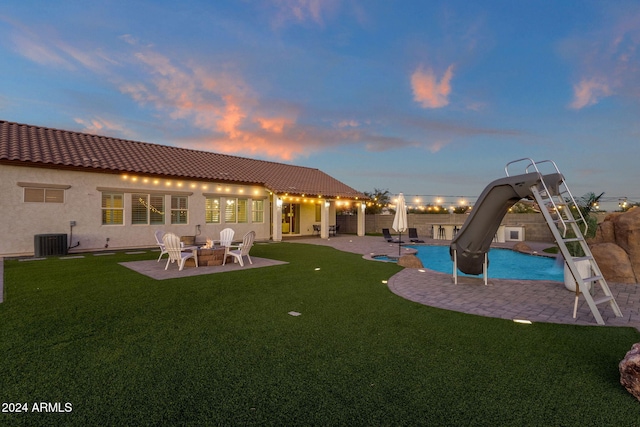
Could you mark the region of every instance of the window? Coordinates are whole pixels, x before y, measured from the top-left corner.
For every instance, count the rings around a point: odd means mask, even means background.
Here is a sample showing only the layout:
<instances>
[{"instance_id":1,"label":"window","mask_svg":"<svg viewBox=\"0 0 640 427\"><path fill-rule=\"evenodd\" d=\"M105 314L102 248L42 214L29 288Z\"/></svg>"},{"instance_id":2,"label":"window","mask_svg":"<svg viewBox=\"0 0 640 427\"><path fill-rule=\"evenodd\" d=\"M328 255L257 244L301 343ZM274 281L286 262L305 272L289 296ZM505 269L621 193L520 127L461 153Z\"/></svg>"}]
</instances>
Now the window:
<instances>
[{"instance_id":1,"label":"window","mask_svg":"<svg viewBox=\"0 0 640 427\"><path fill-rule=\"evenodd\" d=\"M211 197L207 197L205 200L205 219L206 223L220 223L220 199L216 197L217 198Z\"/></svg>"},{"instance_id":2,"label":"window","mask_svg":"<svg viewBox=\"0 0 640 427\"><path fill-rule=\"evenodd\" d=\"M246 199L237 199L238 215L238 222L241 223L247 223L248 221L248 200Z\"/></svg>"},{"instance_id":3,"label":"window","mask_svg":"<svg viewBox=\"0 0 640 427\"><path fill-rule=\"evenodd\" d=\"M102 225L123 225L124 209L123 203L124 197L122 193L116 193L102 192Z\"/></svg>"},{"instance_id":4,"label":"window","mask_svg":"<svg viewBox=\"0 0 640 427\"><path fill-rule=\"evenodd\" d=\"M171 224L188 224L188 196L171 196Z\"/></svg>"},{"instance_id":5,"label":"window","mask_svg":"<svg viewBox=\"0 0 640 427\"><path fill-rule=\"evenodd\" d=\"M233 223L237 222L236 199L226 199L225 218L225 222L228 223Z\"/></svg>"},{"instance_id":6,"label":"window","mask_svg":"<svg viewBox=\"0 0 640 427\"><path fill-rule=\"evenodd\" d=\"M321 204L316 204L315 207L315 222L321 222L322 215L321 214Z\"/></svg>"},{"instance_id":7,"label":"window","mask_svg":"<svg viewBox=\"0 0 640 427\"><path fill-rule=\"evenodd\" d=\"M165 224L164 209L164 195L154 195L134 193L132 196L132 210L131 212L132 224Z\"/></svg>"},{"instance_id":8,"label":"window","mask_svg":"<svg viewBox=\"0 0 640 427\"><path fill-rule=\"evenodd\" d=\"M64 203L64 189L42 188L38 188L28 187L24 189L24 202L29 203Z\"/></svg>"},{"instance_id":9,"label":"window","mask_svg":"<svg viewBox=\"0 0 640 427\"><path fill-rule=\"evenodd\" d=\"M248 199L244 199L226 198L225 217L225 223L248 223Z\"/></svg>"},{"instance_id":10,"label":"window","mask_svg":"<svg viewBox=\"0 0 640 427\"><path fill-rule=\"evenodd\" d=\"M263 223L264 221L264 200L253 200L252 203L252 222L255 223Z\"/></svg>"}]
</instances>

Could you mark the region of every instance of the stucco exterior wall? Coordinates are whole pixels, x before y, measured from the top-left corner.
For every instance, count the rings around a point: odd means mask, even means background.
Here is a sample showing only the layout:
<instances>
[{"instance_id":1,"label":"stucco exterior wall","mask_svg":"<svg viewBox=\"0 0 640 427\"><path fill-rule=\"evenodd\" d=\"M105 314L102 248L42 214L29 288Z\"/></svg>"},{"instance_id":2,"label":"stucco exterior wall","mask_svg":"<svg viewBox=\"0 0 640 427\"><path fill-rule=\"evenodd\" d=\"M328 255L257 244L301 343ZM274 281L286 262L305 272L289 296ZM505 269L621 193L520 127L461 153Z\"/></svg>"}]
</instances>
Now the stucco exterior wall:
<instances>
[{"instance_id":1,"label":"stucco exterior wall","mask_svg":"<svg viewBox=\"0 0 640 427\"><path fill-rule=\"evenodd\" d=\"M29 255L34 254L34 236L40 234L67 234L69 246L79 245L69 251L89 251L109 249L139 248L155 245L154 232L159 229L182 236L196 236L196 241L204 243L207 237L218 240L220 230L227 227L234 228L236 240L240 240L245 233L251 230L256 231L256 240L268 240L270 236L270 226L271 216L269 192L261 186L235 185L213 182L201 182L172 180L131 177L125 179L122 175L0 165L0 206L3 216L0 226L0 256ZM223 208L226 198L264 199L264 221L260 223L251 223L251 204L249 201L249 223L224 223L224 208L221 213L221 223L208 225L205 221L205 195L220 197ZM131 220L131 196L132 192L143 193L165 194L165 225L132 225ZM102 189L118 189L124 191L124 225L102 225ZM67 186L64 203L24 203L24 187L25 183L30 185L35 184ZM188 224L172 224L169 212L171 197L170 193L188 195ZM70 221L75 221L76 226L70 227Z\"/></svg>"}]
</instances>

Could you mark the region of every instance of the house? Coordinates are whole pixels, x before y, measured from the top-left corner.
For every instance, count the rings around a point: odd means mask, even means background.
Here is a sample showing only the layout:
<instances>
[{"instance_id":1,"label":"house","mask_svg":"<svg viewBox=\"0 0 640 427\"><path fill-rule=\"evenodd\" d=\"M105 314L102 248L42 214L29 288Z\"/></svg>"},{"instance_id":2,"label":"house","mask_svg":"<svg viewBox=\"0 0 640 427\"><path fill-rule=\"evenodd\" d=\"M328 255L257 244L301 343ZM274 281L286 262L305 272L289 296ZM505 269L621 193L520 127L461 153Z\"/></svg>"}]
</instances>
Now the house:
<instances>
[{"instance_id":1,"label":"house","mask_svg":"<svg viewBox=\"0 0 640 427\"><path fill-rule=\"evenodd\" d=\"M320 238L328 238L336 217L335 203L349 202L358 204L358 235L364 235L364 203L367 196L317 169L188 149L9 122L0 120L0 189L3 220L0 224L0 256L34 254L43 237L67 235L67 248L70 252L147 247L155 243L154 232L158 230L189 236L202 243L208 238L217 239L222 228L232 227L239 238L252 229L257 239L279 241L288 236L313 235L315 225L320 227Z\"/></svg>"}]
</instances>

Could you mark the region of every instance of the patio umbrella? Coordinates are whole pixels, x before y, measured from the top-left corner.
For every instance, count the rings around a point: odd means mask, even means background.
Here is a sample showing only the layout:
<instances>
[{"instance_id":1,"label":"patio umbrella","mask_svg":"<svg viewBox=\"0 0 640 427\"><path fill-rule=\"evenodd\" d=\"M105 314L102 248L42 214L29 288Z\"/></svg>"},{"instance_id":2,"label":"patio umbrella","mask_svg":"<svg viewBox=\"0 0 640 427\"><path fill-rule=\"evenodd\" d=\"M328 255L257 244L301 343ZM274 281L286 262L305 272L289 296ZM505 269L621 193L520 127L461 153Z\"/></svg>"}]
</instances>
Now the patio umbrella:
<instances>
[{"instance_id":1,"label":"patio umbrella","mask_svg":"<svg viewBox=\"0 0 640 427\"><path fill-rule=\"evenodd\" d=\"M403 193L400 193L397 200L396 212L392 226L393 229L399 233L398 244L399 256L400 252L401 238L402 232L406 230L408 225L407 218L406 207Z\"/></svg>"}]
</instances>

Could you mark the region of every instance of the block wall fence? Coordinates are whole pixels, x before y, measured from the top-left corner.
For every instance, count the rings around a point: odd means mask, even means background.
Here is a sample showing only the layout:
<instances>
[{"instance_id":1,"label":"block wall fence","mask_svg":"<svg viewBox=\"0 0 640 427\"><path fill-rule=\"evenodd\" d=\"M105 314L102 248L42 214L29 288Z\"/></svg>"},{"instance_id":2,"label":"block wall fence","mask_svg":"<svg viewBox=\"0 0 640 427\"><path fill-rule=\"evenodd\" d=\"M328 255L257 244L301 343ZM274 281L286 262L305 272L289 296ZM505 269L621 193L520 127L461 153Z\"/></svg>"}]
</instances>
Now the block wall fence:
<instances>
[{"instance_id":1,"label":"block wall fence","mask_svg":"<svg viewBox=\"0 0 640 427\"><path fill-rule=\"evenodd\" d=\"M525 228L525 240L540 242L554 242L553 237L542 214L536 213L529 213L525 214L507 214L502 221L503 226L520 226ZM409 227L416 228L419 236L427 238L433 238L433 225L440 225L451 224L462 225L469 215L463 214L408 214ZM370 234L381 234L383 228L392 229L394 215L366 215L365 224L365 233ZM340 233L357 234L357 217L350 215L337 215L336 224L340 226ZM607 213L597 213L598 223L603 220Z\"/></svg>"}]
</instances>

